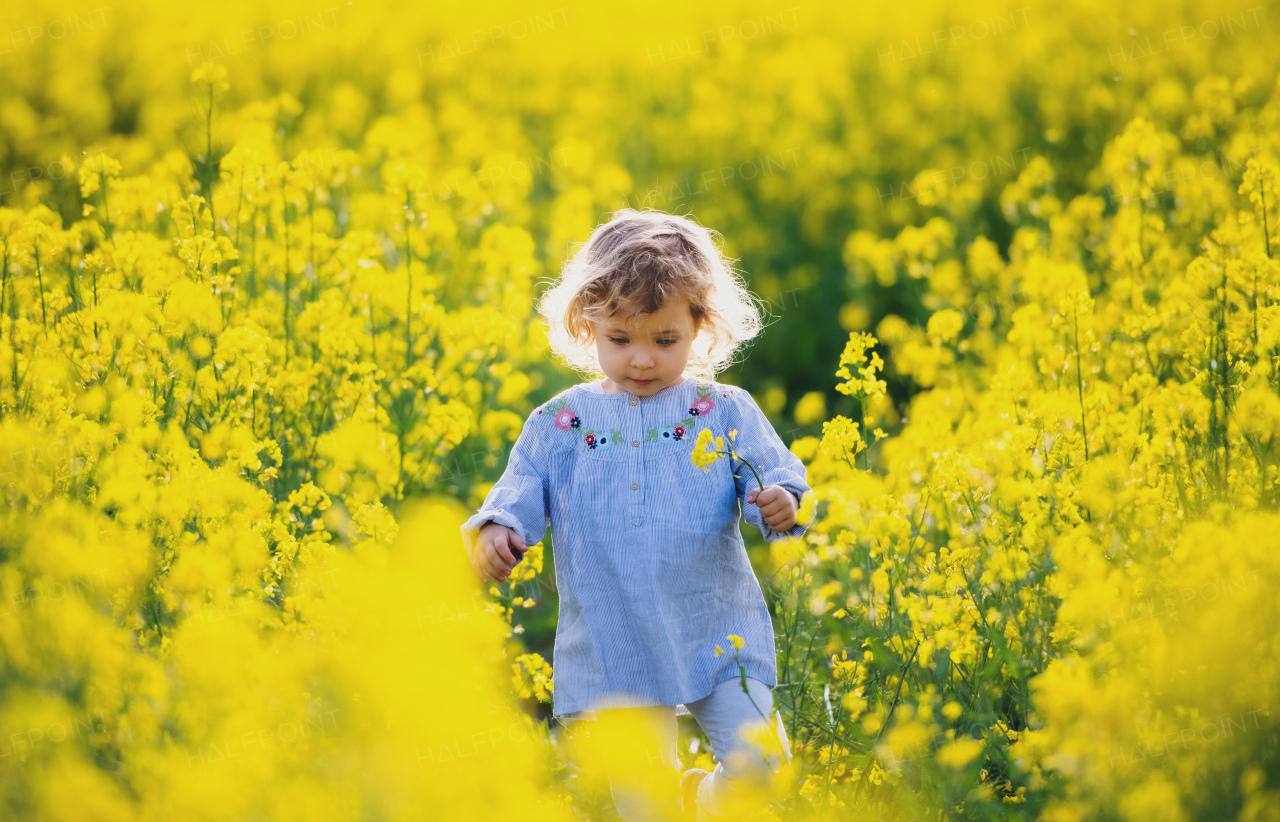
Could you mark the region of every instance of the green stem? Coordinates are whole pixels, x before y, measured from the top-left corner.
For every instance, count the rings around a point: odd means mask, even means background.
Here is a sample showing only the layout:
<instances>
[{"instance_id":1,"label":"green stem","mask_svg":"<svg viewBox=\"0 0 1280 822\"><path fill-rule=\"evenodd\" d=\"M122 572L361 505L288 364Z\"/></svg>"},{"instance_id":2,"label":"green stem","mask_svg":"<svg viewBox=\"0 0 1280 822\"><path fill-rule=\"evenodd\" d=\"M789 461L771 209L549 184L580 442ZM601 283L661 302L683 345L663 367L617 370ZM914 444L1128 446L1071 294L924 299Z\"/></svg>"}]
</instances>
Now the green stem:
<instances>
[{"instance_id":1,"label":"green stem","mask_svg":"<svg viewBox=\"0 0 1280 822\"><path fill-rule=\"evenodd\" d=\"M894 712L899 702L906 677L907 670L912 664L919 649L919 642L917 642L902 670L894 697L886 713L885 720L872 743L868 747L868 753L863 765L862 774L851 798L851 804L857 800L858 795L862 788L870 779L866 769L870 766L875 754L875 749L892 721Z\"/></svg>"},{"instance_id":2,"label":"green stem","mask_svg":"<svg viewBox=\"0 0 1280 822\"><path fill-rule=\"evenodd\" d=\"M1265 199L1265 178L1259 169L1259 178L1260 196L1264 231L1264 235L1267 257L1271 258L1272 254L1269 236L1268 218Z\"/></svg>"},{"instance_id":3,"label":"green stem","mask_svg":"<svg viewBox=\"0 0 1280 822\"><path fill-rule=\"evenodd\" d=\"M0 266L0 317L5 316L6 299L8 290L9 268L9 244L7 236L4 241L2 266ZM3 326L0 324L0 340L3 336Z\"/></svg>"},{"instance_id":4,"label":"green stem","mask_svg":"<svg viewBox=\"0 0 1280 822\"><path fill-rule=\"evenodd\" d=\"M288 368L289 351L291 344L291 331L289 323L290 305L291 275L289 255L290 231L290 222L288 194L285 180L282 174L281 181L282 205L282 217L284 225L284 246L283 321L285 334L284 355L284 366Z\"/></svg>"},{"instance_id":5,"label":"green stem","mask_svg":"<svg viewBox=\"0 0 1280 822\"><path fill-rule=\"evenodd\" d=\"M206 157L206 166L207 202L210 213L211 225L211 231L215 237L217 232L214 204L214 179L211 132L211 125L214 91L212 82L209 82L208 87L209 104L206 119L206 136L207 140ZM104 187L104 199L105 197L105 185Z\"/></svg>"},{"instance_id":6,"label":"green stem","mask_svg":"<svg viewBox=\"0 0 1280 822\"><path fill-rule=\"evenodd\" d=\"M113 236L113 228L110 215L108 190L110 186L105 172L101 177L101 182L103 209L104 227L106 239L110 240Z\"/></svg>"},{"instance_id":7,"label":"green stem","mask_svg":"<svg viewBox=\"0 0 1280 822\"><path fill-rule=\"evenodd\" d=\"M1077 306L1073 305L1073 321L1074 341L1077 376L1078 394L1082 417L1081 421L1084 444L1085 460L1088 461L1089 455L1087 429L1087 421L1083 402L1082 383L1082 375L1080 367L1080 352L1079 348Z\"/></svg>"},{"instance_id":8,"label":"green stem","mask_svg":"<svg viewBox=\"0 0 1280 822\"><path fill-rule=\"evenodd\" d=\"M747 466L755 477L762 491L764 487L762 480L757 472L750 462L741 457L731 450L727 451L713 451L711 452L729 457L731 460L736 459Z\"/></svg>"},{"instance_id":9,"label":"green stem","mask_svg":"<svg viewBox=\"0 0 1280 822\"><path fill-rule=\"evenodd\" d=\"M859 420L858 424L859 438L865 447L862 449L863 459L863 471L869 471L868 458L869 447L866 446L865 435L865 414L864 401L860 398L858 399L859 409Z\"/></svg>"},{"instance_id":10,"label":"green stem","mask_svg":"<svg viewBox=\"0 0 1280 822\"><path fill-rule=\"evenodd\" d=\"M413 354L412 331L412 265L411 232L412 222L417 219L413 207L413 197L410 188L406 184L406 208L407 218L405 224L405 248L407 285L406 292L406 314L405 337L406 342L405 365L407 370L412 364Z\"/></svg>"},{"instance_id":11,"label":"green stem","mask_svg":"<svg viewBox=\"0 0 1280 822\"><path fill-rule=\"evenodd\" d=\"M739 660L737 648L734 651L734 660L739 670L741 688L746 695L757 712L767 724L769 721L769 717L765 715L748 691L747 678L745 668Z\"/></svg>"},{"instance_id":12,"label":"green stem","mask_svg":"<svg viewBox=\"0 0 1280 822\"><path fill-rule=\"evenodd\" d=\"M42 326L47 334L47 311L44 292L42 276L42 268L40 259L38 243L33 245L34 257L37 269L38 283L40 291L42 314Z\"/></svg>"},{"instance_id":13,"label":"green stem","mask_svg":"<svg viewBox=\"0 0 1280 822\"><path fill-rule=\"evenodd\" d=\"M1220 377L1219 381L1223 407L1222 426L1222 439L1224 451L1220 478L1222 487L1228 492L1230 457L1229 424L1229 373L1231 367L1225 320L1228 308L1228 298L1229 280L1224 251L1220 250L1220 258L1223 274L1222 300L1218 320L1218 329L1220 360L1218 367Z\"/></svg>"}]
</instances>

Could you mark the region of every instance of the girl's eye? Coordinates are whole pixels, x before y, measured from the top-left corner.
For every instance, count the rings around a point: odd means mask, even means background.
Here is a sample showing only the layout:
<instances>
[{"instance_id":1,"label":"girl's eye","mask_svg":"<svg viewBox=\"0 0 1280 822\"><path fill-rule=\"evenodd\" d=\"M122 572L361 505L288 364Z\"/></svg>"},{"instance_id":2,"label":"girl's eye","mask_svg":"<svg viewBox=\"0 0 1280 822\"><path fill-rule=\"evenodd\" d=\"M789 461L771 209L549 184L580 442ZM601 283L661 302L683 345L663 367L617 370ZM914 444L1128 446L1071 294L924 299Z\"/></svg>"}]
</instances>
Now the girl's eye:
<instances>
[{"instance_id":1,"label":"girl's eye","mask_svg":"<svg viewBox=\"0 0 1280 822\"><path fill-rule=\"evenodd\" d=\"M617 345L629 345L629 338L613 337L608 337L609 341ZM661 346L666 347L674 344L677 340L669 338L661 338L654 341Z\"/></svg>"}]
</instances>

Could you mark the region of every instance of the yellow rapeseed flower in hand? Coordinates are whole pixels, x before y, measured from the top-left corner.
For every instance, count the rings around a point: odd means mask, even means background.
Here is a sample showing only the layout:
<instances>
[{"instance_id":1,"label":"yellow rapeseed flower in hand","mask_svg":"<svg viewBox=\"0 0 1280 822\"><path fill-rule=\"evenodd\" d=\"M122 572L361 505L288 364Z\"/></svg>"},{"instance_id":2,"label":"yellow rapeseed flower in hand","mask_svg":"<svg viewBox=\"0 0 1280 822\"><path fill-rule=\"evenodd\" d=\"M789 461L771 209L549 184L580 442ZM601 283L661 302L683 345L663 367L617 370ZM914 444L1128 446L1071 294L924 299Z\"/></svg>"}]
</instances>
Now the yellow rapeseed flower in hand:
<instances>
[{"instance_id":1,"label":"yellow rapeseed flower in hand","mask_svg":"<svg viewBox=\"0 0 1280 822\"><path fill-rule=\"evenodd\" d=\"M699 434L695 442L695 446L691 454L691 460L694 465L705 471L722 456L723 446L723 439L719 437L714 438L710 429L703 429Z\"/></svg>"},{"instance_id":2,"label":"yellow rapeseed flower in hand","mask_svg":"<svg viewBox=\"0 0 1280 822\"><path fill-rule=\"evenodd\" d=\"M717 437L713 435L710 429L703 429L697 436L691 458L693 464L705 471L722 456L727 456L732 460L738 460L750 469L762 490L764 486L759 474L751 464L734 451L732 447L726 449L722 437ZM737 429L729 431L731 440L736 441Z\"/></svg>"}]
</instances>

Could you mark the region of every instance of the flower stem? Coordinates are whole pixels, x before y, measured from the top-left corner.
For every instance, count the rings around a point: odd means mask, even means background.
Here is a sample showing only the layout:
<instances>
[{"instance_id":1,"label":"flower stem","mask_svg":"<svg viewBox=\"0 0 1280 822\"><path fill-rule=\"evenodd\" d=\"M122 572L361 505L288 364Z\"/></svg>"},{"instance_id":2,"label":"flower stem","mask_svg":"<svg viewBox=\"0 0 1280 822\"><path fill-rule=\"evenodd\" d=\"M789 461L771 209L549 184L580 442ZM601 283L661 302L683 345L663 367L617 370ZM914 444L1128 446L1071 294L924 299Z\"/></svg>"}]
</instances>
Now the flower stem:
<instances>
[{"instance_id":1,"label":"flower stem","mask_svg":"<svg viewBox=\"0 0 1280 822\"><path fill-rule=\"evenodd\" d=\"M746 695L757 712L767 724L769 721L769 717L765 715L750 693L748 688L746 671L739 659L738 649L734 649L733 654L734 661L739 670L741 688Z\"/></svg>"},{"instance_id":2,"label":"flower stem","mask_svg":"<svg viewBox=\"0 0 1280 822\"><path fill-rule=\"evenodd\" d=\"M762 491L764 486L762 481L756 469L752 466L750 462L744 459L731 450L727 451L713 451L712 453L724 455L731 459L736 459L747 466L751 470L757 481Z\"/></svg>"},{"instance_id":3,"label":"flower stem","mask_svg":"<svg viewBox=\"0 0 1280 822\"><path fill-rule=\"evenodd\" d=\"M1081 412L1081 419L1085 460L1088 461L1089 455L1086 412L1083 401L1082 384L1082 376L1080 368L1080 355L1078 329L1078 321L1077 306L1073 304L1073 319L1074 343L1077 377L1078 394Z\"/></svg>"}]
</instances>

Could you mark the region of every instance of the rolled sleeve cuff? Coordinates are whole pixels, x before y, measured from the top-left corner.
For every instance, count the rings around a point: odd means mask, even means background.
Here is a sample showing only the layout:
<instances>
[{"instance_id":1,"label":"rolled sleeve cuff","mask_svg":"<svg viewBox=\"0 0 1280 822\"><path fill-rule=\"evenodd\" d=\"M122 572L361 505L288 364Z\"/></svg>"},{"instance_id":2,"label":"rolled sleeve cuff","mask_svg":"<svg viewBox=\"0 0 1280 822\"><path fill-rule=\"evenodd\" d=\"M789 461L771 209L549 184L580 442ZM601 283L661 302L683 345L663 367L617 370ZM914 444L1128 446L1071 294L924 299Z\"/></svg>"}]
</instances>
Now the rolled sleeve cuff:
<instances>
[{"instance_id":1,"label":"rolled sleeve cuff","mask_svg":"<svg viewBox=\"0 0 1280 822\"><path fill-rule=\"evenodd\" d=\"M803 502L804 495L812 490L805 482L798 479L793 471L778 471L773 477L766 477L768 485L777 485L787 490L795 497L798 511ZM785 537L800 538L806 531L809 525L798 523L786 532L775 532L768 528L761 517L760 525L766 541L777 541Z\"/></svg>"},{"instance_id":2,"label":"rolled sleeve cuff","mask_svg":"<svg viewBox=\"0 0 1280 822\"><path fill-rule=\"evenodd\" d=\"M526 541L526 545L532 545L535 541L528 540L517 517L502 509L492 509L477 513L467 520L460 528L463 541L468 556L474 556L474 543L482 527L489 522L494 522L512 529Z\"/></svg>"},{"instance_id":3,"label":"rolled sleeve cuff","mask_svg":"<svg viewBox=\"0 0 1280 822\"><path fill-rule=\"evenodd\" d=\"M782 541L786 538L800 538L807 531L809 523L798 523L790 529L784 532L778 532L771 529L764 520L757 506L753 503L744 502L744 516L749 523L759 528L764 539L768 542ZM769 483L778 485L786 489L796 497L798 510L803 500L804 493L809 490L807 486L797 486L784 482Z\"/></svg>"}]
</instances>

